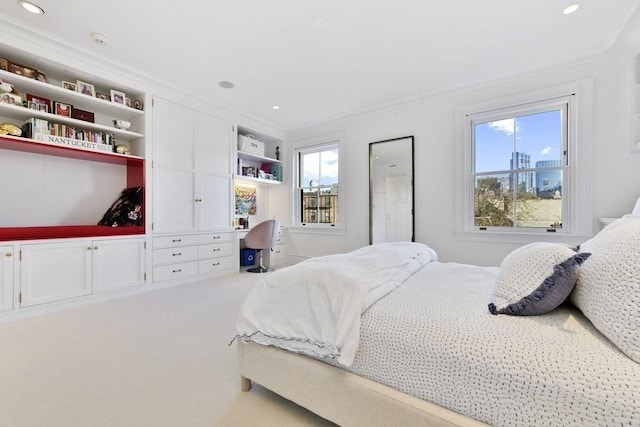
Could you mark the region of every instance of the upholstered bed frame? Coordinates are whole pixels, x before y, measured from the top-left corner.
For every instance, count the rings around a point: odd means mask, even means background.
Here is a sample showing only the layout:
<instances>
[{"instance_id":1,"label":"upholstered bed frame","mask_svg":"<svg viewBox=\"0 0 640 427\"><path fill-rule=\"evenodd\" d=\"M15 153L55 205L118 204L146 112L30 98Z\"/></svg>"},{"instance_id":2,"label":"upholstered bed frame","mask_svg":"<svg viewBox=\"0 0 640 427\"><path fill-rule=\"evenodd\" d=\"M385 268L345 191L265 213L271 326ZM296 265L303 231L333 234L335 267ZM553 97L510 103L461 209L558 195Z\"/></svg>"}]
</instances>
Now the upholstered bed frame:
<instances>
[{"instance_id":1,"label":"upholstered bed frame","mask_svg":"<svg viewBox=\"0 0 640 427\"><path fill-rule=\"evenodd\" d=\"M249 391L254 382L311 411L341 426L406 425L443 426L487 426L487 425L457 413L332 366L321 361L274 347L238 341L238 365L240 370L243 391Z\"/></svg>"}]
</instances>

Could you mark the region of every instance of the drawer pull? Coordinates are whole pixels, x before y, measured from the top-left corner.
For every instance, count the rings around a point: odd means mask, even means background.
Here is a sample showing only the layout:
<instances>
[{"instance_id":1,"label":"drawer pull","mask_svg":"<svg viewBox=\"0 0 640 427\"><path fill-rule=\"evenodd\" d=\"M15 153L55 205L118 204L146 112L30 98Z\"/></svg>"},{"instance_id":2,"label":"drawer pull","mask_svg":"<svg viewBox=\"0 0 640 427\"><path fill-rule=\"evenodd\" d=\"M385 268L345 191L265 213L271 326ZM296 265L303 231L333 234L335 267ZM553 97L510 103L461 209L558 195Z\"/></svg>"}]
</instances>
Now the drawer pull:
<instances>
[{"instance_id":1,"label":"drawer pull","mask_svg":"<svg viewBox=\"0 0 640 427\"><path fill-rule=\"evenodd\" d=\"M221 265L220 264L220 262L217 262L212 264L213 267Z\"/></svg>"},{"instance_id":2,"label":"drawer pull","mask_svg":"<svg viewBox=\"0 0 640 427\"><path fill-rule=\"evenodd\" d=\"M180 256L183 254L181 253L173 253L172 256Z\"/></svg>"},{"instance_id":3,"label":"drawer pull","mask_svg":"<svg viewBox=\"0 0 640 427\"><path fill-rule=\"evenodd\" d=\"M218 248L214 248L213 251L214 252L220 251L222 249Z\"/></svg>"},{"instance_id":4,"label":"drawer pull","mask_svg":"<svg viewBox=\"0 0 640 427\"><path fill-rule=\"evenodd\" d=\"M173 238L172 243L178 243L182 241L182 239L174 239Z\"/></svg>"},{"instance_id":5,"label":"drawer pull","mask_svg":"<svg viewBox=\"0 0 640 427\"><path fill-rule=\"evenodd\" d=\"M213 236L214 241L215 239L219 239L222 237L220 236Z\"/></svg>"},{"instance_id":6,"label":"drawer pull","mask_svg":"<svg viewBox=\"0 0 640 427\"><path fill-rule=\"evenodd\" d=\"M182 271L181 269L176 269L178 270L173 270L173 273L178 273Z\"/></svg>"}]
</instances>

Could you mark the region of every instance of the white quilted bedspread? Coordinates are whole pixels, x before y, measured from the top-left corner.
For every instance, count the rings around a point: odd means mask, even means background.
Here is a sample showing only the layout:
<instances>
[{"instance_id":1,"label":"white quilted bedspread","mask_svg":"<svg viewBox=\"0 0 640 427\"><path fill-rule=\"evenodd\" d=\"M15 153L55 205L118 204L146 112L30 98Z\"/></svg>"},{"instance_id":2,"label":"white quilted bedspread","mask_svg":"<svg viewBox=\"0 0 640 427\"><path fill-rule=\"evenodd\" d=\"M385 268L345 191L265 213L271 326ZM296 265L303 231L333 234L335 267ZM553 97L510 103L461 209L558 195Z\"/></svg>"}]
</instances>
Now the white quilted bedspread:
<instances>
[{"instance_id":1,"label":"white quilted bedspread","mask_svg":"<svg viewBox=\"0 0 640 427\"><path fill-rule=\"evenodd\" d=\"M548 315L525 317L488 314L487 305L494 286L497 269L457 264L432 262L415 274L404 284L367 310L361 318L361 340L352 367L344 369L495 426L640 426L640 365L626 356L601 334L575 309L563 305Z\"/></svg>"}]
</instances>

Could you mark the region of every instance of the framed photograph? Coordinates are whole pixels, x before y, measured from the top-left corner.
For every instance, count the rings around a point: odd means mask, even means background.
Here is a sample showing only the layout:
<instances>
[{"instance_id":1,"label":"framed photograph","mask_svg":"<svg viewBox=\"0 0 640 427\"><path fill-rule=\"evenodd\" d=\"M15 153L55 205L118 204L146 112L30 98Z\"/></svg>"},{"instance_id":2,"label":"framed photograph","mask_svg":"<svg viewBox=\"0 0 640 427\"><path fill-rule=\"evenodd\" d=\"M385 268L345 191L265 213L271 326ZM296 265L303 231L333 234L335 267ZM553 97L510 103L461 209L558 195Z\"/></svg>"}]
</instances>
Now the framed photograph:
<instances>
[{"instance_id":1,"label":"framed photograph","mask_svg":"<svg viewBox=\"0 0 640 427\"><path fill-rule=\"evenodd\" d=\"M0 58L0 70L8 71L9 65L8 60L3 58Z\"/></svg>"},{"instance_id":2,"label":"framed photograph","mask_svg":"<svg viewBox=\"0 0 640 427\"><path fill-rule=\"evenodd\" d=\"M143 105L141 100L136 99L134 100L133 101L133 108L140 110L144 109L143 108Z\"/></svg>"},{"instance_id":3,"label":"framed photograph","mask_svg":"<svg viewBox=\"0 0 640 427\"><path fill-rule=\"evenodd\" d=\"M112 89L111 91L110 89L111 100L112 102L120 104L125 105L125 100L126 96L125 93L118 91Z\"/></svg>"},{"instance_id":4,"label":"framed photograph","mask_svg":"<svg viewBox=\"0 0 640 427\"><path fill-rule=\"evenodd\" d=\"M62 87L65 89L73 91L77 91L77 84L72 82L64 81L62 81Z\"/></svg>"},{"instance_id":5,"label":"framed photograph","mask_svg":"<svg viewBox=\"0 0 640 427\"><path fill-rule=\"evenodd\" d=\"M46 98L41 97L32 95L33 94L26 94L27 101L31 101L39 105L38 110L47 112L52 111L52 104L50 100ZM41 104L47 107L46 109L39 108Z\"/></svg>"},{"instance_id":6,"label":"framed photograph","mask_svg":"<svg viewBox=\"0 0 640 427\"><path fill-rule=\"evenodd\" d=\"M34 79L36 76L36 71L35 69L18 64L13 63L9 63L8 71L12 72L16 74L21 75L28 78Z\"/></svg>"},{"instance_id":7,"label":"framed photograph","mask_svg":"<svg viewBox=\"0 0 640 427\"><path fill-rule=\"evenodd\" d=\"M27 101L28 103L28 108L31 109L38 110L38 106L41 105L37 103L32 101Z\"/></svg>"},{"instance_id":8,"label":"framed photograph","mask_svg":"<svg viewBox=\"0 0 640 427\"><path fill-rule=\"evenodd\" d=\"M39 112L40 111L45 112L49 112L49 106L44 104L37 104Z\"/></svg>"},{"instance_id":9,"label":"framed photograph","mask_svg":"<svg viewBox=\"0 0 640 427\"><path fill-rule=\"evenodd\" d=\"M77 92L90 96L95 97L95 90L94 85L93 85L89 83L78 80L77 81Z\"/></svg>"},{"instance_id":10,"label":"framed photograph","mask_svg":"<svg viewBox=\"0 0 640 427\"><path fill-rule=\"evenodd\" d=\"M48 83L47 77L46 76L43 72L39 71L36 71L36 80L40 81L44 83Z\"/></svg>"},{"instance_id":11,"label":"framed photograph","mask_svg":"<svg viewBox=\"0 0 640 427\"><path fill-rule=\"evenodd\" d=\"M98 99L110 101L111 99L111 98L110 94L103 92L96 92L96 96Z\"/></svg>"},{"instance_id":12,"label":"framed photograph","mask_svg":"<svg viewBox=\"0 0 640 427\"><path fill-rule=\"evenodd\" d=\"M22 106L22 97L11 93L2 93L0 98L0 102L17 105L18 106Z\"/></svg>"},{"instance_id":13,"label":"framed photograph","mask_svg":"<svg viewBox=\"0 0 640 427\"><path fill-rule=\"evenodd\" d=\"M71 113L72 107L71 105L57 102L55 102L55 114L68 117L71 117Z\"/></svg>"},{"instance_id":14,"label":"framed photograph","mask_svg":"<svg viewBox=\"0 0 640 427\"><path fill-rule=\"evenodd\" d=\"M132 102L131 98L127 97L125 97L125 105L128 107L132 107Z\"/></svg>"}]
</instances>

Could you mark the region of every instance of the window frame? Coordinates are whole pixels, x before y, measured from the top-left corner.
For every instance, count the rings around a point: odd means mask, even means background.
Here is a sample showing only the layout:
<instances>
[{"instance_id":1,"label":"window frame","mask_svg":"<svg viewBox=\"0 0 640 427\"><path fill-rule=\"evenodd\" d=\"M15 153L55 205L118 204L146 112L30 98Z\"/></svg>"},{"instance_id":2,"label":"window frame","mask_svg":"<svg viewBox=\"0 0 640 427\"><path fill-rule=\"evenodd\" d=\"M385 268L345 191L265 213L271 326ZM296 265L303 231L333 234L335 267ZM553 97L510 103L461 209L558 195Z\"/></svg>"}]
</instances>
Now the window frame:
<instances>
[{"instance_id":1,"label":"window frame","mask_svg":"<svg viewBox=\"0 0 640 427\"><path fill-rule=\"evenodd\" d=\"M560 234L567 234L567 230L571 224L571 219L568 214L569 210L568 206L571 200L571 164L570 160L576 140L572 140L574 132L570 132L573 111L576 106L571 104L575 98L575 94L569 94L564 96L536 101L477 113L467 114L468 123L469 147L471 151L471 169L469 173L469 202L471 215L469 229L476 231L489 231L511 233L545 233L552 232ZM562 228L544 227L522 227L515 224L511 227L503 226L475 225L475 187L477 177L485 175L500 175L536 172L543 172L549 170L562 170ZM498 121L508 119L516 119L524 116L548 112L560 109L562 120L561 131L562 148L561 165L552 167L530 167L524 170L516 168L479 172L475 171L476 159L476 143L475 134L476 124ZM513 201L515 207L517 198L516 194L517 189L514 185L513 192ZM516 151L512 155L518 151L516 146Z\"/></svg>"},{"instance_id":2,"label":"window frame","mask_svg":"<svg viewBox=\"0 0 640 427\"><path fill-rule=\"evenodd\" d=\"M487 100L464 106L460 106L455 109L455 145L454 236L456 240L480 242L529 243L537 241L549 241L579 244L592 236L595 228L592 209L592 179L591 174L593 138L593 78L586 78L563 84L527 91L525 87L513 86L513 94L491 99L491 93L486 93ZM566 97L570 98L569 115L567 122L568 142L568 175L564 179L568 184L566 201L563 207L566 211L566 221L561 232L547 232L545 228L540 230L516 228L512 230L499 229L477 230L474 224L474 206L473 199L475 184L470 180L474 165L473 151L471 144L471 127L469 118L478 114L516 108Z\"/></svg>"},{"instance_id":3,"label":"window frame","mask_svg":"<svg viewBox=\"0 0 640 427\"><path fill-rule=\"evenodd\" d=\"M313 138L293 144L293 164L294 178L292 181L292 217L294 218L292 231L301 231L320 232L338 230L343 231L345 227L345 211L344 204L346 199L345 192L344 166L345 162L344 157L344 150L342 149L344 137L338 134ZM302 222L302 196L301 189L306 187L300 187L300 155L332 150L337 148L338 154L338 205L336 219L335 223L320 223L322 222L310 223Z\"/></svg>"}]
</instances>

